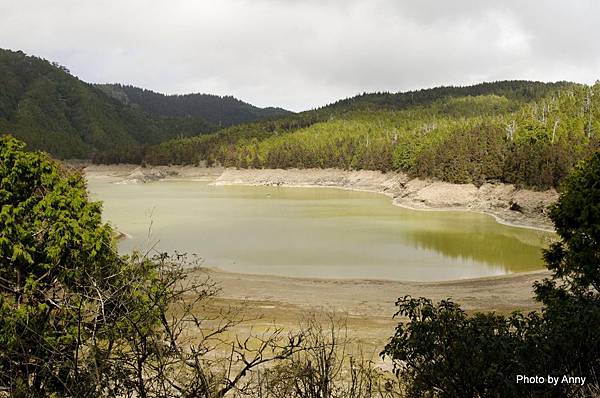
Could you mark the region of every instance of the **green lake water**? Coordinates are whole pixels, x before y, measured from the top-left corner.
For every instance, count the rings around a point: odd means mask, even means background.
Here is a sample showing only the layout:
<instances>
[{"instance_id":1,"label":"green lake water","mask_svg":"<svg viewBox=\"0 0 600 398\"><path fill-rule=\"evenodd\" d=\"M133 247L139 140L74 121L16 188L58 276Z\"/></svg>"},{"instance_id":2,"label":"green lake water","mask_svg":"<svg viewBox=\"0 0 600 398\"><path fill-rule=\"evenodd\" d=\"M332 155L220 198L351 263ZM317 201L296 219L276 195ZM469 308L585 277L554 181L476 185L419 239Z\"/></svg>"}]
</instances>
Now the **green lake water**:
<instances>
[{"instance_id":1,"label":"green lake water","mask_svg":"<svg viewBox=\"0 0 600 398\"><path fill-rule=\"evenodd\" d=\"M103 201L105 219L118 229L132 237L120 241L120 251L128 252L134 249L146 250L152 246L159 251L195 253L204 259L204 264L235 272L310 277L434 281L496 275L542 269L541 250L553 238L551 233L502 225L489 216L471 212L433 212L408 210L392 205L390 198L379 194L322 188L305 188L218 186L196 181L166 181L143 184L116 184L90 177L89 188L93 199Z\"/></svg>"}]
</instances>

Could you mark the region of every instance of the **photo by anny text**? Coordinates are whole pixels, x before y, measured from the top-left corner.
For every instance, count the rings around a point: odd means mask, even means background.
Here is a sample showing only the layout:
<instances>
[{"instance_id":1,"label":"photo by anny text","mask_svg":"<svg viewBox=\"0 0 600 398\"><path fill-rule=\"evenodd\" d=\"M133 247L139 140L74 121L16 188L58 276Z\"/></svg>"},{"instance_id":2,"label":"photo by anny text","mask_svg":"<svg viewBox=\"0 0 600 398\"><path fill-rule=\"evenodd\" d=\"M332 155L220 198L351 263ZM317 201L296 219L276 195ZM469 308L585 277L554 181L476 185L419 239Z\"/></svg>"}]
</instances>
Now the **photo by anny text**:
<instances>
[{"instance_id":1,"label":"photo by anny text","mask_svg":"<svg viewBox=\"0 0 600 398\"><path fill-rule=\"evenodd\" d=\"M559 384L573 384L584 385L587 377L571 376L564 375L560 376L554 376L550 375L544 376L538 376L516 375L516 384L550 384L555 386Z\"/></svg>"}]
</instances>

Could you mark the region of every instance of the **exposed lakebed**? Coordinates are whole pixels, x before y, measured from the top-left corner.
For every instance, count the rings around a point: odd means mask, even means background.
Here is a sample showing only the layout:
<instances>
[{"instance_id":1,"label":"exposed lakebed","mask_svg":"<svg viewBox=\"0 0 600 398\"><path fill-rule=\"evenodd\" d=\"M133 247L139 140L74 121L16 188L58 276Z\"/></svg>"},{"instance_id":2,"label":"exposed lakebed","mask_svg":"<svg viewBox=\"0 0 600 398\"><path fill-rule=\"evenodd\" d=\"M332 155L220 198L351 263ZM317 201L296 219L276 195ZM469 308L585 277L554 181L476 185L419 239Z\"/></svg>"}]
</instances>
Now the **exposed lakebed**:
<instances>
[{"instance_id":1,"label":"exposed lakebed","mask_svg":"<svg viewBox=\"0 0 600 398\"><path fill-rule=\"evenodd\" d=\"M434 281L487 276L542 269L541 250L554 237L551 233L499 224L491 216L468 212L433 212L410 210L392 205L390 198L378 194L326 188L297 188L254 186L215 186L205 181L160 181L144 184L115 184L106 179L89 178L89 189L94 199L104 201L104 213L106 220L131 237L120 241L120 250L126 252L136 249L145 250L152 247L160 251L196 253L204 259L204 264L233 272L309 277Z\"/></svg>"}]
</instances>

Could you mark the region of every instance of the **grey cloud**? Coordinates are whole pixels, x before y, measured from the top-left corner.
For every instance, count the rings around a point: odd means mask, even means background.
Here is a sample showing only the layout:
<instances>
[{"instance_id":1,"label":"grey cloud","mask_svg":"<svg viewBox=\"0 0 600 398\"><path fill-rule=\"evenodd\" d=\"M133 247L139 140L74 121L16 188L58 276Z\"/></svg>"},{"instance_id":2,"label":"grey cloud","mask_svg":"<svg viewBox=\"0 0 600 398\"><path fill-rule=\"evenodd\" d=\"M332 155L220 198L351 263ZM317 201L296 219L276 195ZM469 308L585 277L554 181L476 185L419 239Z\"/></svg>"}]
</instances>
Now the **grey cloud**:
<instances>
[{"instance_id":1,"label":"grey cloud","mask_svg":"<svg viewBox=\"0 0 600 398\"><path fill-rule=\"evenodd\" d=\"M261 106L275 105L301 111L365 91L382 90L396 91L446 84L469 84L484 80L523 78L541 80L568 80L591 82L600 77L600 42L594 39L595 25L600 16L600 2L580 0L575 2L510 0L500 2L458 0L454 1L334 0L175 0L167 2L154 0L105 0L90 2L59 0L49 2L0 0L0 46L21 50L63 63L84 80L95 82L120 82L133 84L167 93L207 92L233 95Z\"/></svg>"}]
</instances>

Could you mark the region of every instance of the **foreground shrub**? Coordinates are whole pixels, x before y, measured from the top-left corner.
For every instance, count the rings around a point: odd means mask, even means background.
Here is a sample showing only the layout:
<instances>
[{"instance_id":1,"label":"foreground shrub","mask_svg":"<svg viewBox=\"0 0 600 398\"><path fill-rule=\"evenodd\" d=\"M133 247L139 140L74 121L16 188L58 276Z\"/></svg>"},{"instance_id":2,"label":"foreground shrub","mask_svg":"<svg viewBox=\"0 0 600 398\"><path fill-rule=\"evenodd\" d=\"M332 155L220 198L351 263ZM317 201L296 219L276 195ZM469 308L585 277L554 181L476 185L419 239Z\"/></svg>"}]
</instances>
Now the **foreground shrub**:
<instances>
[{"instance_id":1,"label":"foreground shrub","mask_svg":"<svg viewBox=\"0 0 600 398\"><path fill-rule=\"evenodd\" d=\"M382 354L394 361L396 374L408 381L410 396L463 397L585 396L599 390L600 380L600 153L596 153L587 162L581 163L566 180L558 203L552 208L551 216L561 240L545 252L544 256L552 278L534 284L536 297L543 305L542 310L525 315L516 313L508 317L492 313L468 315L456 304L448 300L435 304L424 298L405 297L397 301L398 315L404 318ZM548 375L560 378L566 376L585 378L585 384L557 382L557 386L547 382ZM538 384L517 383L517 375L546 377L546 382Z\"/></svg>"},{"instance_id":2,"label":"foreground shrub","mask_svg":"<svg viewBox=\"0 0 600 398\"><path fill-rule=\"evenodd\" d=\"M115 396L124 397L220 397L237 388L254 368L276 359L283 359L300 349L301 336L284 333L281 329L272 329L230 343L222 336L238 323L241 315L228 311L209 316L201 311L201 305L218 292L211 280L190 277L187 260L180 256L137 254L128 257L117 255L112 229L101 221L101 205L88 200L84 180L79 173L67 170L41 153L26 152L21 142L9 137L0 137L0 394L7 393L13 397L42 397L46 396L83 397ZM214 352L228 352L222 358Z\"/></svg>"}]
</instances>

